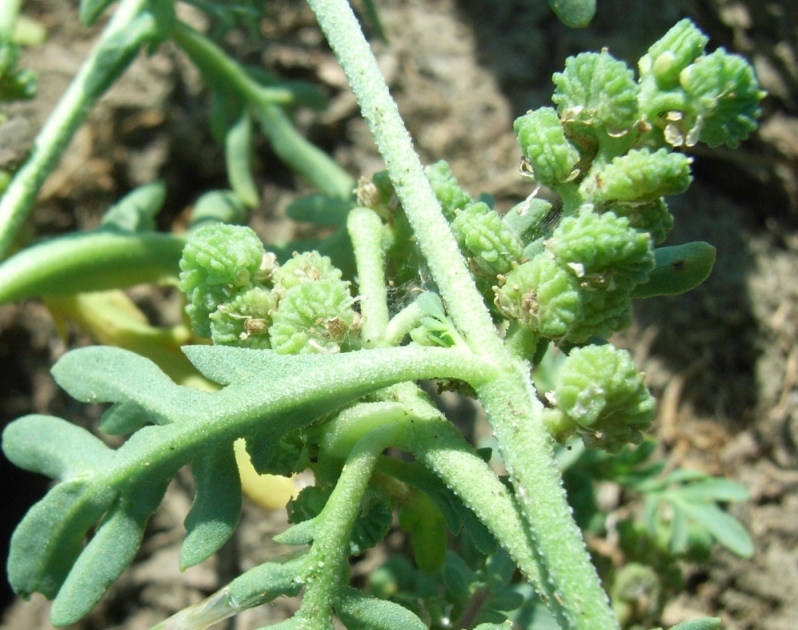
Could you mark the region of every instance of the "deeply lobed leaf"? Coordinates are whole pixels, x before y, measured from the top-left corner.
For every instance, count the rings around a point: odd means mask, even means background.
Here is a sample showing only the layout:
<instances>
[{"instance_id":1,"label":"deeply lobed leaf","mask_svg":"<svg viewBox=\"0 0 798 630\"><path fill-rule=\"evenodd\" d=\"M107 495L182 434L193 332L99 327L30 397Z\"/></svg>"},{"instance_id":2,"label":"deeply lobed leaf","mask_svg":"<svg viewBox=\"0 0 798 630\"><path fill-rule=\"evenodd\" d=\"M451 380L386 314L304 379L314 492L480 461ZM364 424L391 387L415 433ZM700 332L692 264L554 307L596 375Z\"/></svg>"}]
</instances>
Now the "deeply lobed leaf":
<instances>
[{"instance_id":1,"label":"deeply lobed leaf","mask_svg":"<svg viewBox=\"0 0 798 630\"><path fill-rule=\"evenodd\" d=\"M120 421L136 418L159 424L138 429L118 450L112 452L87 433L53 417L31 416L13 422L4 432L3 449L13 460L26 467L67 479L56 485L25 517L13 536L8 566L12 587L23 597L38 591L55 600L53 616L60 623L71 623L89 611L134 557L147 521L162 498L166 485L183 464L194 461L198 495L187 521L189 531L182 559L185 566L199 561L220 547L234 527L240 507L240 489L232 456L232 441L274 424L288 430L305 426L321 415L377 389L397 382L442 375L476 382L485 377L485 368L455 351L411 347L334 355L279 356L275 352L203 346L186 350L188 355L203 373L230 385L216 393L203 393L173 384L153 363L129 351L108 347L90 347L68 353L52 369L59 383L80 400L95 402L113 402L126 411L115 418ZM73 447L67 454L58 440L35 441L44 427ZM86 547L82 546L89 530L100 521L99 529ZM263 377L271 378L271 388L263 388Z\"/></svg>"}]
</instances>

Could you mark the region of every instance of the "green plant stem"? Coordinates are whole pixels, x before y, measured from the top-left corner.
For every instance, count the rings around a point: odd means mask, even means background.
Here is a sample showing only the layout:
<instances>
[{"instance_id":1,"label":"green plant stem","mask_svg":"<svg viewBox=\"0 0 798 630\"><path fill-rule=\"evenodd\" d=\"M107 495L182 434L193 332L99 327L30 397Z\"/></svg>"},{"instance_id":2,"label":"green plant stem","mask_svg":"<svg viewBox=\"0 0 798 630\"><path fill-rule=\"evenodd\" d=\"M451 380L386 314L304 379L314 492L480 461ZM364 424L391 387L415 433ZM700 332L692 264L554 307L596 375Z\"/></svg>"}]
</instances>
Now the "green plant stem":
<instances>
[{"instance_id":1,"label":"green plant stem","mask_svg":"<svg viewBox=\"0 0 798 630\"><path fill-rule=\"evenodd\" d=\"M387 327L385 335L385 344L388 346L395 346L400 344L404 338L411 330L419 325L422 318L425 314L418 304L416 299L393 316L390 320Z\"/></svg>"},{"instance_id":2,"label":"green plant stem","mask_svg":"<svg viewBox=\"0 0 798 630\"><path fill-rule=\"evenodd\" d=\"M42 184L53 169L78 127L83 123L94 104L119 75L123 73L143 44L153 37L156 29L155 21L150 15L142 13L150 0L122 0L100 39L41 130L37 137L30 155L9 185L0 202L0 259L7 255L21 226L33 207Z\"/></svg>"},{"instance_id":3,"label":"green plant stem","mask_svg":"<svg viewBox=\"0 0 798 630\"><path fill-rule=\"evenodd\" d=\"M476 289L437 199L426 177L409 135L356 18L346 0L308 0L347 77L381 154L398 197L417 237L419 245L453 319L474 352L489 355L497 351L502 354L501 344L481 295Z\"/></svg>"},{"instance_id":4,"label":"green plant stem","mask_svg":"<svg viewBox=\"0 0 798 630\"><path fill-rule=\"evenodd\" d=\"M505 464L513 482L516 499L522 508L538 558L547 605L564 628L589 630L595 628L610 629L618 627L607 597L585 547L581 533L572 517L554 455L554 442L543 422L543 408L534 393L534 387L527 373L518 378L499 378L475 389L491 421Z\"/></svg>"},{"instance_id":5,"label":"green plant stem","mask_svg":"<svg viewBox=\"0 0 798 630\"><path fill-rule=\"evenodd\" d=\"M324 456L319 460L342 459L360 439L374 431L393 426L397 428L395 445L412 453L417 459L444 480L449 488L476 514L513 558L524 573L539 590L543 589L535 555L527 535L522 517L509 492L486 462L481 459L459 433L413 384L402 383L379 392L383 401L357 404L344 410L335 419L319 428L322 433L321 446Z\"/></svg>"},{"instance_id":6,"label":"green plant stem","mask_svg":"<svg viewBox=\"0 0 798 630\"><path fill-rule=\"evenodd\" d=\"M377 347L381 345L385 336L389 320L386 283L384 274L385 262L384 240L385 230L381 219L374 211L366 208L355 208L348 214L347 225L356 260L362 322L361 336L365 347Z\"/></svg>"},{"instance_id":7,"label":"green plant stem","mask_svg":"<svg viewBox=\"0 0 798 630\"><path fill-rule=\"evenodd\" d=\"M155 232L132 233L102 228L91 232L74 233L35 245L19 252L0 264L0 304L31 297L67 295L82 292L126 287L175 277L185 240L175 235Z\"/></svg>"},{"instance_id":8,"label":"green plant stem","mask_svg":"<svg viewBox=\"0 0 798 630\"><path fill-rule=\"evenodd\" d=\"M440 413L426 401L421 401L409 391L401 399L406 403L415 399L411 404L415 409L408 430L404 432L398 445L412 453L416 458L445 481L447 485L479 518L508 552L521 570L540 592L544 588L533 547L530 543L522 516L509 492L486 462L481 459L454 427Z\"/></svg>"},{"instance_id":9,"label":"green plant stem","mask_svg":"<svg viewBox=\"0 0 798 630\"><path fill-rule=\"evenodd\" d=\"M406 130L356 18L345 0L308 0L343 68L376 141L398 195L451 316L473 350L505 367L502 376L476 388L494 429L528 526L532 543L537 551L544 593L552 610L563 626L576 629L617 628L617 623L587 552L580 532L572 518L554 456L553 443L542 422L542 408L530 379L528 364L514 360L501 343L490 316L458 250L457 245L424 173Z\"/></svg>"},{"instance_id":10,"label":"green plant stem","mask_svg":"<svg viewBox=\"0 0 798 630\"><path fill-rule=\"evenodd\" d=\"M277 155L294 170L325 194L342 199L351 199L355 184L355 180L325 153L305 139L296 129L287 115L278 103L284 100L283 89L264 87L251 78L240 65L230 58L213 41L182 23L178 22L173 33L174 40L201 69L223 78L255 111L255 115L263 131L268 137Z\"/></svg>"},{"instance_id":11,"label":"green plant stem","mask_svg":"<svg viewBox=\"0 0 798 630\"><path fill-rule=\"evenodd\" d=\"M203 70L207 70L225 79L228 84L246 100L254 105L262 105L273 104L290 105L295 101L295 94L287 88L261 85L251 78L242 67L211 40L186 24L178 21L175 26L173 37L175 41Z\"/></svg>"},{"instance_id":12,"label":"green plant stem","mask_svg":"<svg viewBox=\"0 0 798 630\"><path fill-rule=\"evenodd\" d=\"M296 617L298 621L315 630L333 629L332 610L335 597L340 589L348 584L348 568L349 542L355 521L360 513L362 500L375 466L382 451L393 443L399 430L397 426L388 424L371 431L354 445L332 493L319 519L318 533L311 549L310 571L306 578L307 588L299 611Z\"/></svg>"},{"instance_id":13,"label":"green plant stem","mask_svg":"<svg viewBox=\"0 0 798 630\"><path fill-rule=\"evenodd\" d=\"M311 369L281 380L279 390L263 390L257 398L242 395L233 384L213 394L176 389L171 395L185 396L193 402L180 402L183 407L213 396L215 412L204 416L200 422L179 422L140 429L116 451L120 454L112 470L108 471L108 485L115 487L154 469L170 471L189 460L211 440L233 440L264 429L264 418L277 416L284 411L288 414L279 418L287 431L309 425L319 412L328 413L337 406L346 404L366 394L399 382L419 380L440 375L479 383L491 375L490 367L478 358L450 350L431 348L404 347L354 352L333 356L327 361L340 366L315 371ZM73 351L64 356L54 368L56 379L61 385L77 394L79 399L90 398L97 402L97 391L102 391L109 376L105 367L121 357L143 361L116 348L100 346ZM169 402L165 393L158 402ZM150 436L158 434L158 439L153 441ZM139 369L131 365L126 370ZM300 407L303 413L295 413Z\"/></svg>"}]
</instances>

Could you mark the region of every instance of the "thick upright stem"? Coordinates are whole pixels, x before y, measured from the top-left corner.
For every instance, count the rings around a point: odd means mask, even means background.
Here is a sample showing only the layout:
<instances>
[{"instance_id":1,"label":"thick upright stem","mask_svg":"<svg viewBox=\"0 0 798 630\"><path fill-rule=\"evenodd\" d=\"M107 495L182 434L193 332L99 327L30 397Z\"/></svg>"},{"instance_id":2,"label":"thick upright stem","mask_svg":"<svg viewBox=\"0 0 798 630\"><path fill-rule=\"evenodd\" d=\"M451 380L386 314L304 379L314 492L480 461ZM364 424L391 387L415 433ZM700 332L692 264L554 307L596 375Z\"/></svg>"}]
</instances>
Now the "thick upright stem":
<instances>
[{"instance_id":1,"label":"thick upright stem","mask_svg":"<svg viewBox=\"0 0 798 630\"><path fill-rule=\"evenodd\" d=\"M395 188L449 312L474 352L490 358L494 364L504 366L499 376L475 387L493 425L523 513L532 545L537 550L543 591L562 626L580 630L618 628L617 623L571 514L554 457L552 440L542 423L542 410L528 374L529 366L512 358L498 336L489 314L476 288L414 150L411 141L370 49L346 0L308 0L343 68L374 137Z\"/></svg>"},{"instance_id":2,"label":"thick upright stem","mask_svg":"<svg viewBox=\"0 0 798 630\"><path fill-rule=\"evenodd\" d=\"M501 350L501 343L486 307L473 282L436 197L426 177L411 140L367 42L353 13L345 0L309 0L321 27L344 70L385 163L393 185L417 237L421 249L454 321L473 350L481 355Z\"/></svg>"},{"instance_id":3,"label":"thick upright stem","mask_svg":"<svg viewBox=\"0 0 798 630\"><path fill-rule=\"evenodd\" d=\"M151 16L141 15L149 0L123 0L117 8L102 37L72 82L36 138L31 154L14 178L0 201L0 258L6 257L19 229L33 207L40 188L56 164L78 127L83 123L94 104L119 75L126 69L144 43L152 37L155 31L155 23Z\"/></svg>"}]
</instances>

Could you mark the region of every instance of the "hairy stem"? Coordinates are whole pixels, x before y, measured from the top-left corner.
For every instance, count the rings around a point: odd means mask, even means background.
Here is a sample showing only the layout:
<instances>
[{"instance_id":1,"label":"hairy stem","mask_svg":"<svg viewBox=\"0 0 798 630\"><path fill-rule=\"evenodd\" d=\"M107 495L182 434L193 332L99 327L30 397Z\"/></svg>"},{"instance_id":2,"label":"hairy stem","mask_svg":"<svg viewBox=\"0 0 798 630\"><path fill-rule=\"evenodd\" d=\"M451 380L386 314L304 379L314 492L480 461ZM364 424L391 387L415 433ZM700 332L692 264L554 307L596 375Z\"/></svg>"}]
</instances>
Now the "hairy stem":
<instances>
[{"instance_id":1,"label":"hairy stem","mask_svg":"<svg viewBox=\"0 0 798 630\"><path fill-rule=\"evenodd\" d=\"M320 525L310 553L310 571L306 578L307 589L296 619L317 630L333 629L332 610L335 597L340 589L348 583L348 557L349 542L355 522L361 510L361 502L378 459L382 451L394 442L399 427L389 424L371 431L355 444L351 451L333 492L320 516Z\"/></svg>"},{"instance_id":2,"label":"hairy stem","mask_svg":"<svg viewBox=\"0 0 798 630\"><path fill-rule=\"evenodd\" d=\"M385 342L387 346L391 346L400 345L405 336L409 334L412 329L419 325L421 320L425 313L418 304L416 299L394 315L390 320L387 327L385 335Z\"/></svg>"},{"instance_id":3,"label":"hairy stem","mask_svg":"<svg viewBox=\"0 0 798 630\"><path fill-rule=\"evenodd\" d=\"M34 205L41 186L55 166L78 127L83 123L94 104L118 76L122 74L143 45L154 36L156 26L154 19L143 11L149 0L122 0L99 41L38 134L30 155L11 183L0 201L0 258L6 257L18 232Z\"/></svg>"},{"instance_id":4,"label":"hairy stem","mask_svg":"<svg viewBox=\"0 0 798 630\"><path fill-rule=\"evenodd\" d=\"M501 376L475 387L493 425L525 518L530 540L537 552L542 588L554 613L565 627L582 629L618 627L567 503L553 451L553 443L541 420L542 410L529 377L529 365L513 359L500 340L486 308L471 278L452 234L428 182L397 109L354 15L345 0L308 0L346 74L384 160L398 195L451 316L474 352L490 357L495 364L504 366Z\"/></svg>"},{"instance_id":5,"label":"hairy stem","mask_svg":"<svg viewBox=\"0 0 798 630\"><path fill-rule=\"evenodd\" d=\"M426 177L411 140L367 42L353 13L346 0L309 0L321 27L344 70L363 114L371 130L394 187L416 235L421 249L454 321L474 352L487 354L501 350L501 344L485 305L473 282L436 197Z\"/></svg>"},{"instance_id":6,"label":"hairy stem","mask_svg":"<svg viewBox=\"0 0 798 630\"><path fill-rule=\"evenodd\" d=\"M584 630L596 628L611 629L619 627L585 546L581 533L572 517L554 455L554 442L543 422L542 406L534 394L534 388L528 374L517 368L512 374L475 388L493 426L503 459L513 482L516 500L520 505L530 532L532 545L537 553L543 591L550 609L563 627Z\"/></svg>"},{"instance_id":7,"label":"hairy stem","mask_svg":"<svg viewBox=\"0 0 798 630\"><path fill-rule=\"evenodd\" d=\"M355 208L348 214L347 225L357 264L357 271L362 319L362 338L366 347L376 347L381 345L386 333L389 320L385 274L384 227L380 218L374 211L366 208Z\"/></svg>"}]
</instances>

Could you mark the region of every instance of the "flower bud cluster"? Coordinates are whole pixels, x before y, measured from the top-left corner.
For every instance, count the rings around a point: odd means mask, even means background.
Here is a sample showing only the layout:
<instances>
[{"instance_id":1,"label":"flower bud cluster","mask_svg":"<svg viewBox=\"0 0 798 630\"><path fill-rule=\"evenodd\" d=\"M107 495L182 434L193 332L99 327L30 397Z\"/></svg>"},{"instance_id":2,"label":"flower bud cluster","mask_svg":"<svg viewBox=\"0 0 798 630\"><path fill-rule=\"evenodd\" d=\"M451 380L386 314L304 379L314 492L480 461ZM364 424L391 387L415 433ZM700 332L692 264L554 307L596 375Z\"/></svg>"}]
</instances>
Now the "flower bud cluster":
<instances>
[{"instance_id":1,"label":"flower bud cluster","mask_svg":"<svg viewBox=\"0 0 798 630\"><path fill-rule=\"evenodd\" d=\"M590 202L600 211L612 210L616 215L628 216L634 228L651 233L655 243L662 241L671 221L664 215L662 197L683 192L691 182L690 158L672 149L703 142L711 146L725 144L734 148L756 128L763 93L759 88L754 72L748 61L721 48L705 55L707 37L688 19L680 21L657 42L639 62L640 77L636 81L632 69L606 51L580 54L567 60L563 71L554 75L555 92L552 98L557 110L547 106L518 117L514 125L524 158L538 184L547 186L562 199L564 215L574 214L580 206Z\"/></svg>"},{"instance_id":2,"label":"flower bud cluster","mask_svg":"<svg viewBox=\"0 0 798 630\"><path fill-rule=\"evenodd\" d=\"M499 215L483 202L476 202L457 212L450 226L461 249L469 260L473 262L472 269L478 273L484 273L494 277L510 270L513 263L523 256L523 243L513 230L503 221Z\"/></svg>"},{"instance_id":3,"label":"flower bud cluster","mask_svg":"<svg viewBox=\"0 0 798 630\"><path fill-rule=\"evenodd\" d=\"M755 130L760 113L759 103L764 96L758 85L753 69L745 59L720 48L709 55L705 54L706 37L690 20L685 19L678 23L642 57L639 63L641 92L641 107L649 124L661 133L665 143L674 146L691 146L701 141L713 147L724 144L734 148Z\"/></svg>"},{"instance_id":4,"label":"flower bud cluster","mask_svg":"<svg viewBox=\"0 0 798 630\"><path fill-rule=\"evenodd\" d=\"M548 187L561 206L559 225L547 233L535 225L535 241L522 241L523 257L515 257L508 272L477 259L479 269L496 273L495 304L499 314L531 329L538 337L569 345L585 343L590 337L605 337L628 326L631 321L631 293L647 282L656 264L653 246L663 242L674 223L664 197L684 192L691 182L691 159L673 147L701 142L734 146L755 128L762 94L748 62L721 49L707 56L704 51L708 39L688 20L682 20L652 46L639 63L640 77L637 81L631 68L606 52L584 53L568 59L562 72L554 74L554 107L543 107L520 116L514 124L525 163L538 185ZM463 249L475 249L459 234L457 222L467 223L463 212L452 223ZM524 226L522 210L509 212L507 222L514 227ZM516 250L508 248L504 256L486 250L504 265ZM510 242L498 233L494 230L494 242ZM487 243L481 235L471 241Z\"/></svg>"},{"instance_id":5,"label":"flower bud cluster","mask_svg":"<svg viewBox=\"0 0 798 630\"><path fill-rule=\"evenodd\" d=\"M425 172L435 194L441 204L444 215L449 221L453 220L457 211L464 210L474 203L474 199L461 187L452 173L449 165L446 161L442 160L425 167Z\"/></svg>"},{"instance_id":6,"label":"flower bud cluster","mask_svg":"<svg viewBox=\"0 0 798 630\"><path fill-rule=\"evenodd\" d=\"M499 278L499 285L494 288L496 308L506 317L530 328L539 336L561 343L580 344L595 336L606 337L628 326L631 321L631 289L645 282L654 266L654 258L649 234L634 229L626 217L619 217L611 212L596 214L587 206L577 216L565 217L544 244L544 251L529 260L516 265L507 275Z\"/></svg>"},{"instance_id":7,"label":"flower bud cluster","mask_svg":"<svg viewBox=\"0 0 798 630\"><path fill-rule=\"evenodd\" d=\"M181 269L179 287L187 299L186 311L196 333L212 339L215 344L274 350L284 354L315 352L335 352L356 346L359 316L354 309L348 283L341 279L341 272L333 266L329 259L315 252L296 254L282 266L278 264L273 255L266 253L258 236L248 227L214 224L199 228L191 234L180 262Z\"/></svg>"},{"instance_id":8,"label":"flower bud cluster","mask_svg":"<svg viewBox=\"0 0 798 630\"><path fill-rule=\"evenodd\" d=\"M581 436L587 446L596 446L611 452L618 452L626 443L639 444L655 415L655 401L645 386L642 374L638 372L628 352L608 344L573 349L565 359L557 374L553 390L545 395L552 406L546 412L546 423L558 439L563 440L575 433Z\"/></svg>"}]
</instances>

